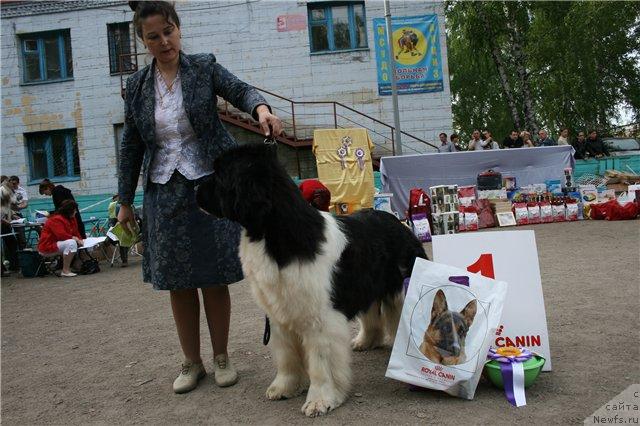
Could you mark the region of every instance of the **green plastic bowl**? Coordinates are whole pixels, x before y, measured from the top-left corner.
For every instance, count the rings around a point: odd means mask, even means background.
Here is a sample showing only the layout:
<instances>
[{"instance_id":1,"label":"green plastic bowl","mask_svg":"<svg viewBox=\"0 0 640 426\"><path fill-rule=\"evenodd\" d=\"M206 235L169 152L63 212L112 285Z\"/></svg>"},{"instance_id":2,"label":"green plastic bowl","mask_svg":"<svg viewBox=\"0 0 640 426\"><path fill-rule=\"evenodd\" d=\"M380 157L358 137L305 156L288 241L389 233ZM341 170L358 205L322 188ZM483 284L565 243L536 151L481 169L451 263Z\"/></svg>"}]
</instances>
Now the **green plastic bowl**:
<instances>
[{"instance_id":1,"label":"green plastic bowl","mask_svg":"<svg viewBox=\"0 0 640 426\"><path fill-rule=\"evenodd\" d=\"M537 355L523 363L525 378L525 388L527 388L533 384L539 375L545 362L545 359ZM500 363L496 361L491 361L485 364L484 370L487 376L493 385L503 390L504 388L500 366Z\"/></svg>"}]
</instances>

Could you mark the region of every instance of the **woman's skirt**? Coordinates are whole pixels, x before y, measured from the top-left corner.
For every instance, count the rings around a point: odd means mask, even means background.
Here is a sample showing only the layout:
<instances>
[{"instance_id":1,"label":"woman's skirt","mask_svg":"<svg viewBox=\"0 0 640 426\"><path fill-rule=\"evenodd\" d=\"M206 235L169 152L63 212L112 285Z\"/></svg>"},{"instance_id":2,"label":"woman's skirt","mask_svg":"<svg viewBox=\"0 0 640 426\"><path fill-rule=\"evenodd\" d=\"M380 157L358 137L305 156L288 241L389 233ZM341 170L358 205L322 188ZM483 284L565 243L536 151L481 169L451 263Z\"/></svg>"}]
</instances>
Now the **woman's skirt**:
<instances>
[{"instance_id":1,"label":"woman's skirt","mask_svg":"<svg viewBox=\"0 0 640 426\"><path fill-rule=\"evenodd\" d=\"M154 288L160 290L171 290L203 288L229 284L239 281L243 278L238 252L240 225L225 219L218 219L203 212L197 205L195 197L195 188L200 181L191 181L175 170L170 180L165 184L148 183L144 195L142 237L144 245L143 270L143 278L145 282L152 283Z\"/></svg>"}]
</instances>

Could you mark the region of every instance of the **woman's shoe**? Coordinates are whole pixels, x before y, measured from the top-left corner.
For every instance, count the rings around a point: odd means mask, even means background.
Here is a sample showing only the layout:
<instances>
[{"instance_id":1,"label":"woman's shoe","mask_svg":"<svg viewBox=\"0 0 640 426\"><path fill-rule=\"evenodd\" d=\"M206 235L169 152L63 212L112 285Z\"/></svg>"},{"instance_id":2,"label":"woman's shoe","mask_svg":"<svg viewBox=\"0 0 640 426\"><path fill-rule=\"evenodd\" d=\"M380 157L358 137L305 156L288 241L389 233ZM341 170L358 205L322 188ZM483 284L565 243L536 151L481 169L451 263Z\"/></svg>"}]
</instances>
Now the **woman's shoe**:
<instances>
[{"instance_id":1,"label":"woman's shoe","mask_svg":"<svg viewBox=\"0 0 640 426\"><path fill-rule=\"evenodd\" d=\"M238 375L230 360L226 354L220 354L214 357L214 379L216 384L221 387L225 387L234 385L238 380Z\"/></svg>"},{"instance_id":2,"label":"woman's shoe","mask_svg":"<svg viewBox=\"0 0 640 426\"><path fill-rule=\"evenodd\" d=\"M66 273L67 272L62 272L61 275L63 277L73 277L77 276L77 274L72 272Z\"/></svg>"},{"instance_id":3,"label":"woman's shoe","mask_svg":"<svg viewBox=\"0 0 640 426\"><path fill-rule=\"evenodd\" d=\"M206 373L202 363L193 363L189 361L185 361L182 365L182 369L180 375L174 380L173 387L174 392L179 394L188 392L196 388L199 380L205 377Z\"/></svg>"}]
</instances>

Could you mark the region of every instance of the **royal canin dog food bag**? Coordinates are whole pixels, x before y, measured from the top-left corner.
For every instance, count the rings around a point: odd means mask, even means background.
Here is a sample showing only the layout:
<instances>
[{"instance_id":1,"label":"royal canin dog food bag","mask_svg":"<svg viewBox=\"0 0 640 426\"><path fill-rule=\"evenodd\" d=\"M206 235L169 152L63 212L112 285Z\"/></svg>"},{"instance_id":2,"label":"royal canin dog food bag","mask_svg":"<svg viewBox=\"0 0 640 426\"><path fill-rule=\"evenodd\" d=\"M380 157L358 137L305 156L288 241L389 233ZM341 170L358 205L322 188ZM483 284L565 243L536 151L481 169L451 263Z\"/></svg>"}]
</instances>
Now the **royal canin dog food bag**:
<instances>
[{"instance_id":1,"label":"royal canin dog food bag","mask_svg":"<svg viewBox=\"0 0 640 426\"><path fill-rule=\"evenodd\" d=\"M386 373L387 377L424 388L440 390L452 395L472 400L485 363L492 339L501 317L507 290L507 283L495 280L457 268L417 258L415 262L405 299L396 337Z\"/></svg>"}]
</instances>

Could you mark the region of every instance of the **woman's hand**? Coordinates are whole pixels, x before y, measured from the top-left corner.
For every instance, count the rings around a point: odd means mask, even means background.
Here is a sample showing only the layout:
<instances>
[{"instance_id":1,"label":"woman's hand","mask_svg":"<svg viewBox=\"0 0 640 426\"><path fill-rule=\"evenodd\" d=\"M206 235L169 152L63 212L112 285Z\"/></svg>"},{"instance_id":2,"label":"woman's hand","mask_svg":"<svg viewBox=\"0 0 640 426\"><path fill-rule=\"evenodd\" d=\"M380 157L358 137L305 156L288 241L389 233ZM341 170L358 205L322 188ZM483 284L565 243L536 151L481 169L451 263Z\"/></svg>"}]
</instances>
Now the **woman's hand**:
<instances>
[{"instance_id":1,"label":"woman's hand","mask_svg":"<svg viewBox=\"0 0 640 426\"><path fill-rule=\"evenodd\" d=\"M269 109L266 105L259 105L256 109L258 116L258 120L261 127L264 133L268 137L275 137L280 135L283 130L283 126L281 120L276 116L271 113ZM271 131L274 131L272 136Z\"/></svg>"},{"instance_id":2,"label":"woman's hand","mask_svg":"<svg viewBox=\"0 0 640 426\"><path fill-rule=\"evenodd\" d=\"M119 223L123 226L128 233L130 229L134 229L135 219L134 213L132 207L128 205L121 204L120 207L117 218Z\"/></svg>"},{"instance_id":3,"label":"woman's hand","mask_svg":"<svg viewBox=\"0 0 640 426\"><path fill-rule=\"evenodd\" d=\"M78 246L78 247L82 247L84 243L82 239L77 237L73 237L73 238L76 242Z\"/></svg>"}]
</instances>

